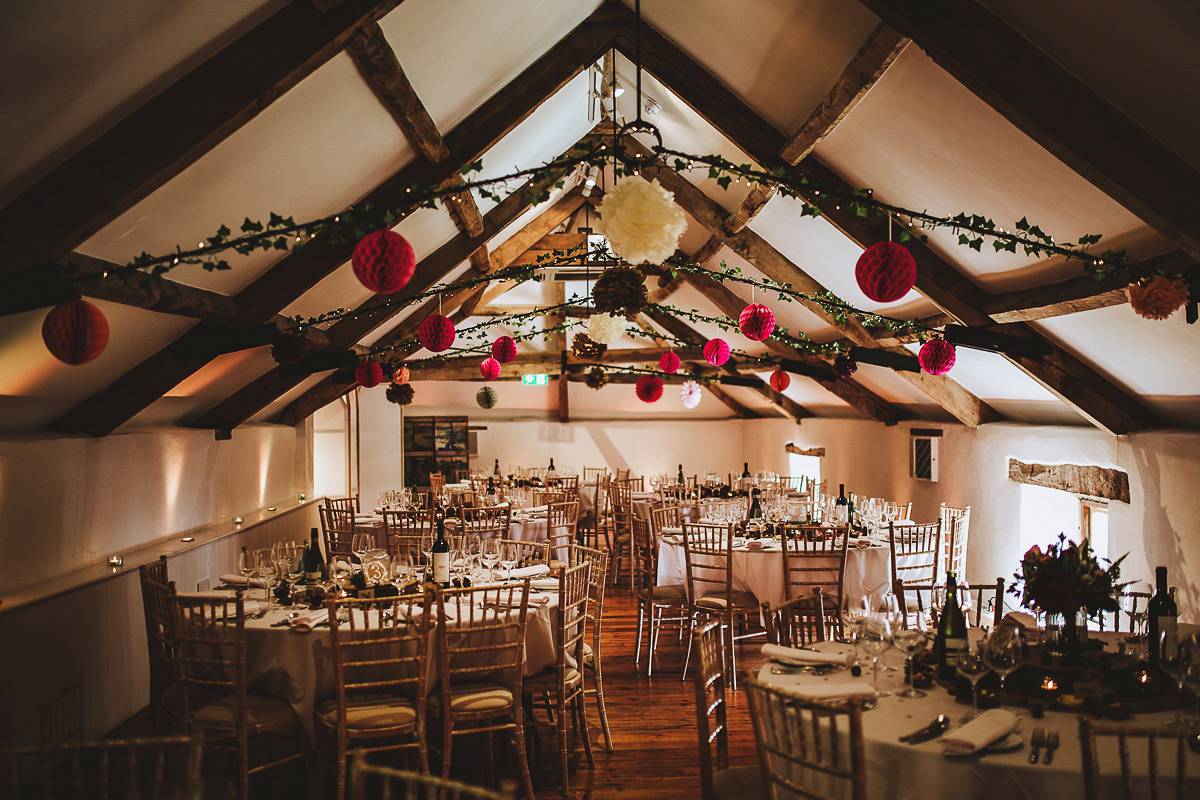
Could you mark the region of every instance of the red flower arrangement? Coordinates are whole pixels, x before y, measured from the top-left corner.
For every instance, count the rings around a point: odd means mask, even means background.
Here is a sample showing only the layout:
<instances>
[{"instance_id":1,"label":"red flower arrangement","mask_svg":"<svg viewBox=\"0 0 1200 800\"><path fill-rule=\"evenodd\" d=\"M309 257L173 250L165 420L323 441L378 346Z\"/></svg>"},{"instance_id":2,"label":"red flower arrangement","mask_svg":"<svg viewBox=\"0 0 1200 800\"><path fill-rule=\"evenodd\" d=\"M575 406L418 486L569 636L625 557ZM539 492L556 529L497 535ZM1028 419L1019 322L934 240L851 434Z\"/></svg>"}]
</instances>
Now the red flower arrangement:
<instances>
[{"instance_id":1,"label":"red flower arrangement","mask_svg":"<svg viewBox=\"0 0 1200 800\"><path fill-rule=\"evenodd\" d=\"M1045 552L1036 544L1023 556L1020 572L1014 574L1015 582L1010 592L1021 597L1022 606L1070 616L1080 609L1086 609L1090 615L1102 611L1118 611L1120 606L1115 594L1119 587L1120 564L1126 556L1121 556L1105 570L1086 539L1080 544L1067 540L1061 533L1058 542L1047 546Z\"/></svg>"}]
</instances>

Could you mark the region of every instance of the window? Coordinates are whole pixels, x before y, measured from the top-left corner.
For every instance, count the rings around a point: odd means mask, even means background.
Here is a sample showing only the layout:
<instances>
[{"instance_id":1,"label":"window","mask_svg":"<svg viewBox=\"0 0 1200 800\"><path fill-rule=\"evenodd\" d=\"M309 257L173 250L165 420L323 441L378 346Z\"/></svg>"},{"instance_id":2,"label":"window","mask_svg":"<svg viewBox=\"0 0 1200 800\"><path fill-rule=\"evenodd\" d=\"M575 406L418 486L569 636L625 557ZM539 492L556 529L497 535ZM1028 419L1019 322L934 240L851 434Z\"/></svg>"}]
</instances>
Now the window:
<instances>
[{"instance_id":1,"label":"window","mask_svg":"<svg viewBox=\"0 0 1200 800\"><path fill-rule=\"evenodd\" d=\"M1082 537L1090 540L1093 552L1098 558L1103 559L1109 558L1108 516L1108 501L1089 498L1080 498L1081 520L1081 533Z\"/></svg>"},{"instance_id":2,"label":"window","mask_svg":"<svg viewBox=\"0 0 1200 800\"><path fill-rule=\"evenodd\" d=\"M789 452L788 457L788 463L789 475L793 477L806 476L819 486L821 479L821 457L812 455L805 455Z\"/></svg>"}]
</instances>

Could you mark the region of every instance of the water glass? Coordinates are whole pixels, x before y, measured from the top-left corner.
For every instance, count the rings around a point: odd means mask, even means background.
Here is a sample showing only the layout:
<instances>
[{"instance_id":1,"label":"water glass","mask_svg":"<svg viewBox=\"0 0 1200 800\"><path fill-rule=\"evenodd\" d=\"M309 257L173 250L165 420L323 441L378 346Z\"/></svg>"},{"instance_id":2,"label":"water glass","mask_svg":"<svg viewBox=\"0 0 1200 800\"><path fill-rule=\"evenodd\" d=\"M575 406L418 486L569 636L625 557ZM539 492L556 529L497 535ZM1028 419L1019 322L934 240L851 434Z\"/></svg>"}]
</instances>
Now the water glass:
<instances>
[{"instance_id":1,"label":"water glass","mask_svg":"<svg viewBox=\"0 0 1200 800\"><path fill-rule=\"evenodd\" d=\"M959 657L956 669L958 674L964 677L971 683L973 703L971 712L963 717L960 722L965 724L979 716L978 703L978 681L991 670L983 656L982 643Z\"/></svg>"},{"instance_id":2,"label":"water glass","mask_svg":"<svg viewBox=\"0 0 1200 800\"><path fill-rule=\"evenodd\" d=\"M1001 707L1003 707L1005 698L1005 688L1007 676L1021 666L1023 660L1022 643L1019 635L1009 627L999 627L988 638L984 647L984 657L988 667L999 676L1001 687Z\"/></svg>"}]
</instances>

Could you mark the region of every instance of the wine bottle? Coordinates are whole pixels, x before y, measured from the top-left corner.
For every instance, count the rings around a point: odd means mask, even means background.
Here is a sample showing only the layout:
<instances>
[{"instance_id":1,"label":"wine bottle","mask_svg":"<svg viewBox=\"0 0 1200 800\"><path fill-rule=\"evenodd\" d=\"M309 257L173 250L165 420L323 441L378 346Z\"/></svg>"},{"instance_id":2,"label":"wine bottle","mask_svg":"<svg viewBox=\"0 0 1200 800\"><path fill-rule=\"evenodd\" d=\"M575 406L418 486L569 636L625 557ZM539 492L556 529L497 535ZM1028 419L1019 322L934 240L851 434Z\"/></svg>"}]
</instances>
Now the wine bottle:
<instances>
[{"instance_id":1,"label":"wine bottle","mask_svg":"<svg viewBox=\"0 0 1200 800\"><path fill-rule=\"evenodd\" d=\"M487 495L494 495L496 490L495 489L495 478L490 475L488 479L487 490Z\"/></svg>"},{"instance_id":2,"label":"wine bottle","mask_svg":"<svg viewBox=\"0 0 1200 800\"><path fill-rule=\"evenodd\" d=\"M969 643L966 622L958 601L956 576L951 570L947 573L946 590L946 597L935 642L938 676L945 680L953 681L956 676L959 658L969 653Z\"/></svg>"},{"instance_id":3,"label":"wine bottle","mask_svg":"<svg viewBox=\"0 0 1200 800\"><path fill-rule=\"evenodd\" d=\"M848 502L847 498L845 494L845 484L839 484L839 495L835 502L836 505L841 506L847 506Z\"/></svg>"},{"instance_id":4,"label":"wine bottle","mask_svg":"<svg viewBox=\"0 0 1200 800\"><path fill-rule=\"evenodd\" d=\"M1167 588L1167 568L1159 565L1156 569L1156 592L1148 603L1149 653L1149 663L1151 670L1159 668L1161 656L1174 658L1177 641L1177 627L1178 606Z\"/></svg>"},{"instance_id":5,"label":"wine bottle","mask_svg":"<svg viewBox=\"0 0 1200 800\"><path fill-rule=\"evenodd\" d=\"M761 519L763 516L760 500L760 490L756 487L751 490L751 502L747 514L747 519Z\"/></svg>"},{"instance_id":6,"label":"wine bottle","mask_svg":"<svg viewBox=\"0 0 1200 800\"><path fill-rule=\"evenodd\" d=\"M547 472L552 475L555 473L554 459L550 457Z\"/></svg>"},{"instance_id":7,"label":"wine bottle","mask_svg":"<svg viewBox=\"0 0 1200 800\"><path fill-rule=\"evenodd\" d=\"M678 467L677 479L677 483L680 487L685 485L685 479L684 474L681 463Z\"/></svg>"},{"instance_id":8,"label":"wine bottle","mask_svg":"<svg viewBox=\"0 0 1200 800\"><path fill-rule=\"evenodd\" d=\"M499 479L502 475L500 468L498 458L494 461L493 478Z\"/></svg>"},{"instance_id":9,"label":"wine bottle","mask_svg":"<svg viewBox=\"0 0 1200 800\"><path fill-rule=\"evenodd\" d=\"M431 556L433 573L432 578L434 582L444 587L450 587L450 556L449 547L445 537L445 525L444 516L438 514L436 526L436 538L431 549Z\"/></svg>"},{"instance_id":10,"label":"wine bottle","mask_svg":"<svg viewBox=\"0 0 1200 800\"><path fill-rule=\"evenodd\" d=\"M741 476L743 478L750 478L751 476L748 467L748 462L744 462L743 472Z\"/></svg>"},{"instance_id":11,"label":"wine bottle","mask_svg":"<svg viewBox=\"0 0 1200 800\"><path fill-rule=\"evenodd\" d=\"M318 539L319 529L314 527L310 534L310 542L306 549L303 557L304 571L304 580L306 584L314 584L322 581L324 570L324 560L322 556Z\"/></svg>"}]
</instances>

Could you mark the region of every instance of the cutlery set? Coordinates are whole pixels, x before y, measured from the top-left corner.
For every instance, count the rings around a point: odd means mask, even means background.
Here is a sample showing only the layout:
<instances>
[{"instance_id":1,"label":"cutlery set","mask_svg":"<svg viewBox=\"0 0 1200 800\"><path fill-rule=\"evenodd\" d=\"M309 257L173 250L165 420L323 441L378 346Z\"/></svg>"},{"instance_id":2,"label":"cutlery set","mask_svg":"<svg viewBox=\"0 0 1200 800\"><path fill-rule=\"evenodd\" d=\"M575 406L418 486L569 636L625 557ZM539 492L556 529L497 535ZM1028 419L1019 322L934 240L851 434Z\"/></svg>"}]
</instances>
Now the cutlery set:
<instances>
[{"instance_id":1,"label":"cutlery set","mask_svg":"<svg viewBox=\"0 0 1200 800\"><path fill-rule=\"evenodd\" d=\"M1054 754L1060 745L1060 733L1053 731L1048 732L1042 728L1038 728L1033 731L1031 742L1031 751L1029 759L1029 764L1037 764L1039 757L1039 750L1045 749L1043 764L1048 765L1052 763ZM950 727L950 720L946 715L941 714L928 725L912 733L899 737L899 741L914 745L929 741L941 736Z\"/></svg>"},{"instance_id":2,"label":"cutlery set","mask_svg":"<svg viewBox=\"0 0 1200 800\"><path fill-rule=\"evenodd\" d=\"M1036 728L1033 733L1031 741L1031 753L1029 759L1029 764L1037 764L1039 748L1046 748L1043 762L1046 766L1052 763L1054 753L1060 745L1060 735L1054 731L1048 732L1041 728Z\"/></svg>"},{"instance_id":3,"label":"cutlery set","mask_svg":"<svg viewBox=\"0 0 1200 800\"><path fill-rule=\"evenodd\" d=\"M951 723L949 717L944 714L939 714L929 725L912 733L899 737L899 741L913 745L922 743L936 738L942 735L949 727Z\"/></svg>"}]
</instances>

